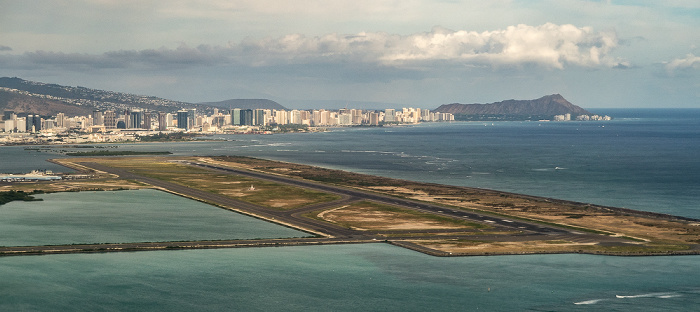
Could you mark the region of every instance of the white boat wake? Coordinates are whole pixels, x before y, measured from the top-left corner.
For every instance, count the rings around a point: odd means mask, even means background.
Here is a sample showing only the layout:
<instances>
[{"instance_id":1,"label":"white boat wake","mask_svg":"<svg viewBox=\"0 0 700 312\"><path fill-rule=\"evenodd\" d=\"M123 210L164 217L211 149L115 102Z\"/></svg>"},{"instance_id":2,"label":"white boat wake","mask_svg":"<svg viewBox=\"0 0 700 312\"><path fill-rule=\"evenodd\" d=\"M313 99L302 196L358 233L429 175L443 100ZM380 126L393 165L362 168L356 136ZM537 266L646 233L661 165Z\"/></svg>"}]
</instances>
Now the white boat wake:
<instances>
[{"instance_id":1,"label":"white boat wake","mask_svg":"<svg viewBox=\"0 0 700 312\"><path fill-rule=\"evenodd\" d=\"M648 298L656 298L663 299L676 298L684 295L678 293L672 292L660 292L658 293L651 293L635 295L615 295L615 299L627 299ZM576 302L573 303L576 305L588 305L597 304L603 301L609 301L614 299L603 298L601 299L594 299Z\"/></svg>"}]
</instances>

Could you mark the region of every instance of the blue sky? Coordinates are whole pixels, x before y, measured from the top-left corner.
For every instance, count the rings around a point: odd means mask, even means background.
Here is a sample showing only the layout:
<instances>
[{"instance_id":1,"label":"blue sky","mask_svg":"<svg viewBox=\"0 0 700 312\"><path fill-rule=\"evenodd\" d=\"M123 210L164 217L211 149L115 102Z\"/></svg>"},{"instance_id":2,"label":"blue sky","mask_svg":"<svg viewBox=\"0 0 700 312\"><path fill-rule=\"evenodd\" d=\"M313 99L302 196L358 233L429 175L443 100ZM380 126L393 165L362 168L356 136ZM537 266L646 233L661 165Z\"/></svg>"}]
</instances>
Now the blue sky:
<instances>
[{"instance_id":1,"label":"blue sky","mask_svg":"<svg viewBox=\"0 0 700 312\"><path fill-rule=\"evenodd\" d=\"M63 0L0 0L0 76L14 76L31 80L157 96L191 102L217 101L234 98L269 98L291 108L312 108L322 99L329 105L359 102L392 103L386 106L434 108L445 103L486 103L509 99L531 99L556 92L584 108L609 107L700 107L700 1L592 1L574 0L522 1L508 0L474 1L377 0L293 1L237 0L186 1L110 0L75 1Z\"/></svg>"}]
</instances>

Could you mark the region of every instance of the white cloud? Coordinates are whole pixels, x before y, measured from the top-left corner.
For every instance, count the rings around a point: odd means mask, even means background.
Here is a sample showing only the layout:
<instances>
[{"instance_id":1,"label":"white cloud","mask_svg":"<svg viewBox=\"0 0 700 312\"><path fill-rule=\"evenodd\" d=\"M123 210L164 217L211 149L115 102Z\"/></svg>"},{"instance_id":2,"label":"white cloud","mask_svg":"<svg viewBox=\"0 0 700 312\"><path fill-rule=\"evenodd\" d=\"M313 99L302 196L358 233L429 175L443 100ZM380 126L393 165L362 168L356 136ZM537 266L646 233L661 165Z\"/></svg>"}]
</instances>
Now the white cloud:
<instances>
[{"instance_id":1,"label":"white cloud","mask_svg":"<svg viewBox=\"0 0 700 312\"><path fill-rule=\"evenodd\" d=\"M158 49L112 51L101 54L85 54L38 51L25 53L20 56L23 65L34 64L72 67L82 70L86 67L109 68L144 66L155 68L182 67L208 65L230 65L254 67L286 65L341 64L359 64L400 68L432 68L439 65L471 67L489 67L493 68L535 66L551 69L563 69L570 66L583 67L617 67L625 62L612 57L608 54L617 47L619 40L614 32L597 32L589 27L578 27L569 24L559 25L548 23L540 26L518 25L499 30L480 32L462 30L455 31L437 27L428 32L405 35L392 34L381 32L365 32L349 35L335 33L310 37L299 34L292 34L276 38L250 39L221 46L202 45L193 47L183 44L174 49L162 47Z\"/></svg>"},{"instance_id":2,"label":"white cloud","mask_svg":"<svg viewBox=\"0 0 700 312\"><path fill-rule=\"evenodd\" d=\"M545 67L562 69L566 65L574 65L587 67L612 64L606 55L619 44L615 33L594 32L589 26L580 28L572 25L557 25L549 23L539 26L519 25L500 30L479 33L471 31L451 31L443 29L435 29L431 32L406 37L391 46L391 51L379 57L388 64L415 61L434 61L463 62L480 65L503 66L533 64Z\"/></svg>"},{"instance_id":3,"label":"white cloud","mask_svg":"<svg viewBox=\"0 0 700 312\"><path fill-rule=\"evenodd\" d=\"M437 62L441 63L499 67L508 66L538 65L543 67L561 69L568 65L588 67L603 66L613 66L620 62L612 59L607 55L618 45L617 35L612 32L595 32L591 27L578 27L571 25L557 25L548 23L540 26L519 25L500 30L481 32L460 30L456 31L436 27L432 31L405 36L378 32L372 33L364 32L351 36L347 35L331 34L315 37L306 37L302 35L290 35L275 39L253 40L246 40L236 47L253 53L242 53L247 57L252 57L255 64L261 65L279 62L296 63L326 61L351 61L401 67L427 65Z\"/></svg>"},{"instance_id":4,"label":"white cloud","mask_svg":"<svg viewBox=\"0 0 700 312\"><path fill-rule=\"evenodd\" d=\"M692 53L683 58L678 58L666 63L665 67L667 72L671 73L678 70L696 69L700 69L700 56L696 56Z\"/></svg>"}]
</instances>

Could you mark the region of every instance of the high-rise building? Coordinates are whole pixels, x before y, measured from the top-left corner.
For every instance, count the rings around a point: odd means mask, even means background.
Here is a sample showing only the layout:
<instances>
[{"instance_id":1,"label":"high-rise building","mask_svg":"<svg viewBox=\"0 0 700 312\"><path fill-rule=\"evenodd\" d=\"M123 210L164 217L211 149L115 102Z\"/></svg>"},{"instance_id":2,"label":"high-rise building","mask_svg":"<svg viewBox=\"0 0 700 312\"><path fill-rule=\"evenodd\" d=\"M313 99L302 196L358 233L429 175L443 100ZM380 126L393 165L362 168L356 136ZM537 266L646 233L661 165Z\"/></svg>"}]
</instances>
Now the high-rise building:
<instances>
[{"instance_id":1,"label":"high-rise building","mask_svg":"<svg viewBox=\"0 0 700 312\"><path fill-rule=\"evenodd\" d=\"M40 116L38 115L28 115L26 119L26 128L25 128L27 132L39 132L42 128L42 121Z\"/></svg>"},{"instance_id":2,"label":"high-rise building","mask_svg":"<svg viewBox=\"0 0 700 312\"><path fill-rule=\"evenodd\" d=\"M267 125L265 115L265 110L261 109L256 109L254 112L255 120L254 125L263 126Z\"/></svg>"},{"instance_id":3,"label":"high-rise building","mask_svg":"<svg viewBox=\"0 0 700 312\"><path fill-rule=\"evenodd\" d=\"M132 129L141 128L143 123L143 112L141 111L131 111L129 120L128 127Z\"/></svg>"},{"instance_id":4,"label":"high-rise building","mask_svg":"<svg viewBox=\"0 0 700 312\"><path fill-rule=\"evenodd\" d=\"M167 113L166 116L167 127L173 127L174 125L175 124L173 115L171 113Z\"/></svg>"},{"instance_id":5,"label":"high-rise building","mask_svg":"<svg viewBox=\"0 0 700 312\"><path fill-rule=\"evenodd\" d=\"M167 121L168 114L163 112L159 112L158 115L158 129L159 131L163 131L167 130L168 124L168 119Z\"/></svg>"},{"instance_id":6,"label":"high-rise building","mask_svg":"<svg viewBox=\"0 0 700 312\"><path fill-rule=\"evenodd\" d=\"M181 110L177 112L177 127L181 129L186 129L184 130L190 129L189 114L190 113L186 110Z\"/></svg>"},{"instance_id":7,"label":"high-rise building","mask_svg":"<svg viewBox=\"0 0 700 312\"><path fill-rule=\"evenodd\" d=\"M320 125L330 125L330 111L328 111L322 110L320 114Z\"/></svg>"},{"instance_id":8,"label":"high-rise building","mask_svg":"<svg viewBox=\"0 0 700 312\"><path fill-rule=\"evenodd\" d=\"M112 129L116 128L117 120L116 112L111 110L109 111L105 111L103 114L103 119L105 128Z\"/></svg>"},{"instance_id":9,"label":"high-rise building","mask_svg":"<svg viewBox=\"0 0 700 312\"><path fill-rule=\"evenodd\" d=\"M27 115L24 130L26 132L32 132L34 131L33 126L33 115L29 114L31 115Z\"/></svg>"},{"instance_id":10,"label":"high-rise building","mask_svg":"<svg viewBox=\"0 0 700 312\"><path fill-rule=\"evenodd\" d=\"M322 110L313 110L312 113L312 124L316 126L320 125L321 123L321 118Z\"/></svg>"},{"instance_id":11,"label":"high-rise building","mask_svg":"<svg viewBox=\"0 0 700 312\"><path fill-rule=\"evenodd\" d=\"M188 129L190 129L201 125L196 123L196 118L197 116L196 109L190 109L188 110L188 114L189 124Z\"/></svg>"},{"instance_id":12,"label":"high-rise building","mask_svg":"<svg viewBox=\"0 0 700 312\"><path fill-rule=\"evenodd\" d=\"M4 131L7 132L11 132L16 131L16 119L9 119L4 121Z\"/></svg>"},{"instance_id":13,"label":"high-rise building","mask_svg":"<svg viewBox=\"0 0 700 312\"><path fill-rule=\"evenodd\" d=\"M379 114L375 112L373 112L369 114L369 124L375 126L377 126L379 123Z\"/></svg>"},{"instance_id":14,"label":"high-rise building","mask_svg":"<svg viewBox=\"0 0 700 312\"><path fill-rule=\"evenodd\" d=\"M124 111L123 118L125 128L129 127L131 123L131 113L128 109Z\"/></svg>"},{"instance_id":15,"label":"high-rise building","mask_svg":"<svg viewBox=\"0 0 700 312\"><path fill-rule=\"evenodd\" d=\"M15 119L16 122L15 127L15 128L17 132L26 132L27 118L25 117L20 117Z\"/></svg>"},{"instance_id":16,"label":"high-rise building","mask_svg":"<svg viewBox=\"0 0 700 312\"><path fill-rule=\"evenodd\" d=\"M301 112L298 110L292 110L289 116L290 124L301 124Z\"/></svg>"},{"instance_id":17,"label":"high-rise building","mask_svg":"<svg viewBox=\"0 0 700 312\"><path fill-rule=\"evenodd\" d=\"M243 113L242 120L243 124L251 126L254 125L254 114L252 109L244 109L246 110L242 110L242 115Z\"/></svg>"},{"instance_id":18,"label":"high-rise building","mask_svg":"<svg viewBox=\"0 0 700 312\"><path fill-rule=\"evenodd\" d=\"M93 121L93 125L98 126L103 126L104 124L104 117L102 112L97 110L95 111L93 111L92 115Z\"/></svg>"},{"instance_id":19,"label":"high-rise building","mask_svg":"<svg viewBox=\"0 0 700 312\"><path fill-rule=\"evenodd\" d=\"M385 109L385 113L384 120L386 122L394 122L396 121L395 116L395 109Z\"/></svg>"},{"instance_id":20,"label":"high-rise building","mask_svg":"<svg viewBox=\"0 0 700 312\"><path fill-rule=\"evenodd\" d=\"M345 125L343 126L351 125L352 123L352 114L348 113L340 113L339 115L339 119L338 121L339 125Z\"/></svg>"},{"instance_id":21,"label":"high-rise building","mask_svg":"<svg viewBox=\"0 0 700 312\"><path fill-rule=\"evenodd\" d=\"M65 124L65 117L64 113L57 113L56 118L56 126L60 128L67 128Z\"/></svg>"},{"instance_id":22,"label":"high-rise building","mask_svg":"<svg viewBox=\"0 0 700 312\"><path fill-rule=\"evenodd\" d=\"M242 125L241 118L241 109L239 108L235 108L231 111L231 115L232 125L237 125L235 126Z\"/></svg>"},{"instance_id":23,"label":"high-rise building","mask_svg":"<svg viewBox=\"0 0 700 312\"><path fill-rule=\"evenodd\" d=\"M9 110L5 110L3 116L3 120L10 120L12 119L12 115L14 115L14 111Z\"/></svg>"},{"instance_id":24,"label":"high-rise building","mask_svg":"<svg viewBox=\"0 0 700 312\"><path fill-rule=\"evenodd\" d=\"M352 117L351 123L357 125L362 124L362 111L357 109L354 109L350 110Z\"/></svg>"},{"instance_id":25,"label":"high-rise building","mask_svg":"<svg viewBox=\"0 0 700 312\"><path fill-rule=\"evenodd\" d=\"M141 126L141 128L150 130L152 125L152 119L153 113L149 112L150 111L146 111L142 113L143 119Z\"/></svg>"}]
</instances>

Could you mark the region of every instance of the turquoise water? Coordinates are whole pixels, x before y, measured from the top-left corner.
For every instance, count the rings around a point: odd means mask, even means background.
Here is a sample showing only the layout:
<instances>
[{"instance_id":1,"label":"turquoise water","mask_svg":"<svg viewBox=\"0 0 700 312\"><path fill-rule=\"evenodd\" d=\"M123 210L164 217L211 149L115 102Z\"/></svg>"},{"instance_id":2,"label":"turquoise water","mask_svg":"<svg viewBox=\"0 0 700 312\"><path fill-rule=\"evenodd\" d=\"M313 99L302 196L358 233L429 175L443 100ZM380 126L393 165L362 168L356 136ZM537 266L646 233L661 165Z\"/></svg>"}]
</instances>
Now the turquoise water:
<instances>
[{"instance_id":1,"label":"turquoise water","mask_svg":"<svg viewBox=\"0 0 700 312\"><path fill-rule=\"evenodd\" d=\"M224 135L216 137L229 141L182 143L120 144L119 150L169 151L177 155L242 155L294 162L397 178L462 186L480 187L506 191L700 218L700 134L700 109L678 110L617 110L598 112L616 117L612 122L477 122L431 123L402 127L335 129L331 132L271 135Z\"/></svg>"},{"instance_id":2,"label":"turquoise water","mask_svg":"<svg viewBox=\"0 0 700 312\"><path fill-rule=\"evenodd\" d=\"M700 303L700 265L695 257L620 258L582 255L549 255L454 258L437 258L383 244L359 245L145 252L104 254L83 254L0 258L0 310L83 311L356 311L591 311L687 311Z\"/></svg>"},{"instance_id":3,"label":"turquoise water","mask_svg":"<svg viewBox=\"0 0 700 312\"><path fill-rule=\"evenodd\" d=\"M174 241L298 237L308 236L308 234L202 203L159 191L146 189L141 190L42 194L35 197L45 200L32 202L13 202L0 206L0 246L23 246L69 244Z\"/></svg>"},{"instance_id":4,"label":"turquoise water","mask_svg":"<svg viewBox=\"0 0 700 312\"><path fill-rule=\"evenodd\" d=\"M700 305L700 256L656 257L613 257L582 255L545 255L451 258L438 258L383 244L358 245L175 251L41 256L0 258L0 310L30 310L53 311L75 310L216 311L245 310L272 311L414 311L437 310L462 311L689 311ZM341 129L326 133L261 136L221 136L230 141L183 143L121 145L120 150L167 150L179 155L248 155L413 180L482 187L700 218L700 110L623 110L604 113L618 118L610 122L533 123L521 122L429 124L407 127L365 129ZM22 149L0 147L0 173L17 163L34 170L44 164L30 161L54 155L28 157ZM258 226L243 232L257 233Z\"/></svg>"}]
</instances>

